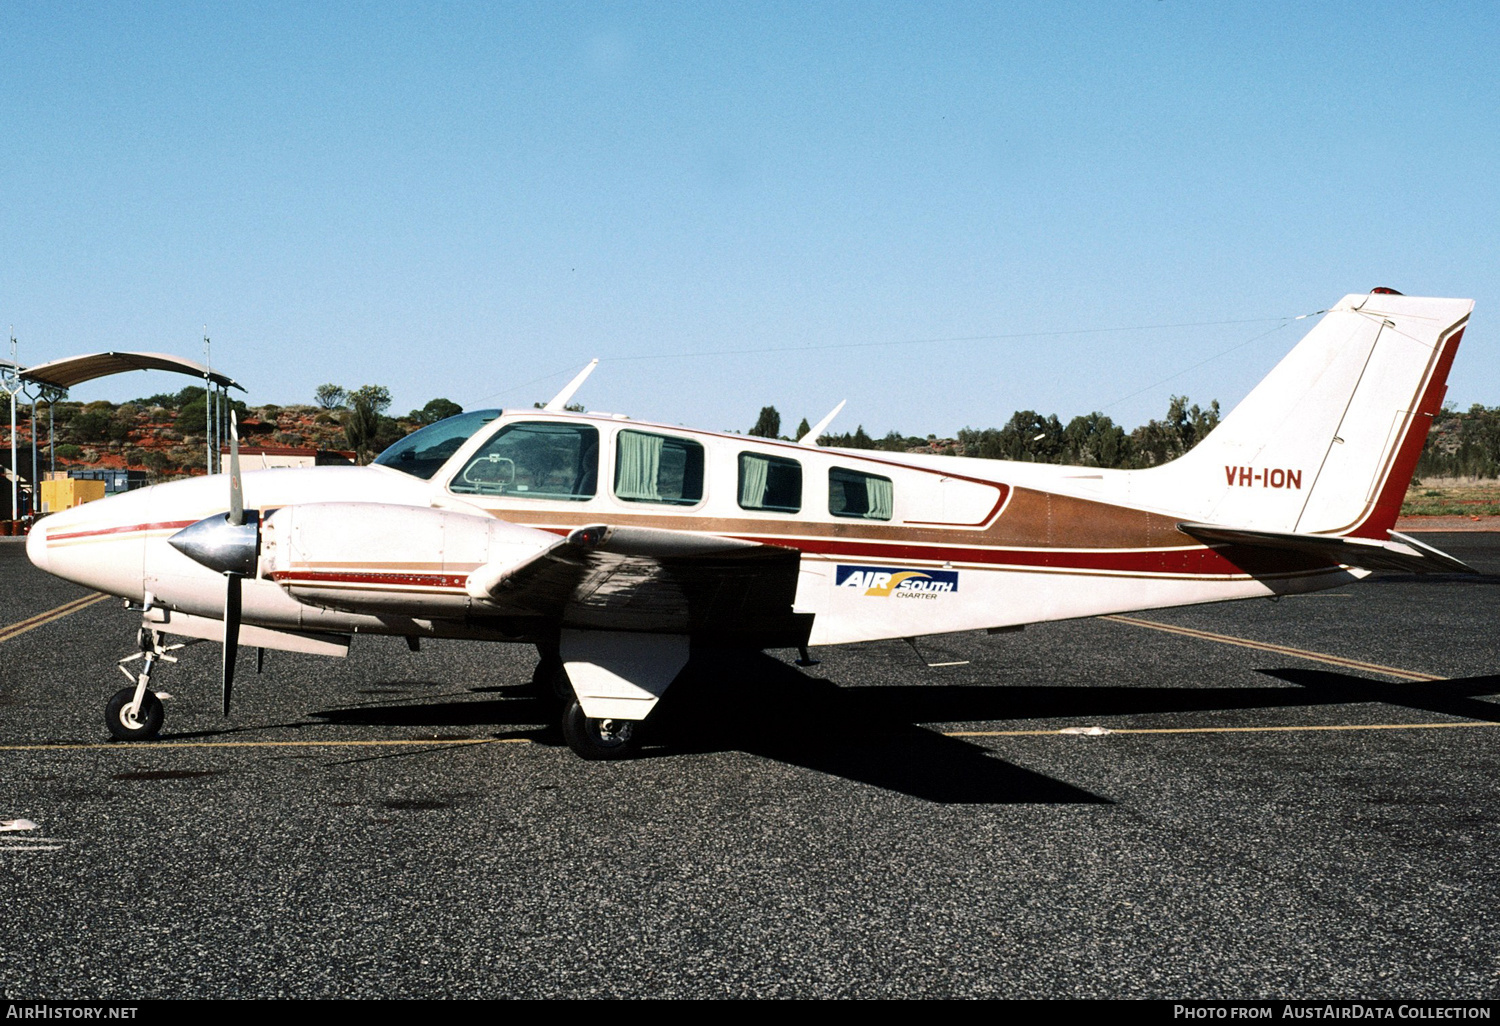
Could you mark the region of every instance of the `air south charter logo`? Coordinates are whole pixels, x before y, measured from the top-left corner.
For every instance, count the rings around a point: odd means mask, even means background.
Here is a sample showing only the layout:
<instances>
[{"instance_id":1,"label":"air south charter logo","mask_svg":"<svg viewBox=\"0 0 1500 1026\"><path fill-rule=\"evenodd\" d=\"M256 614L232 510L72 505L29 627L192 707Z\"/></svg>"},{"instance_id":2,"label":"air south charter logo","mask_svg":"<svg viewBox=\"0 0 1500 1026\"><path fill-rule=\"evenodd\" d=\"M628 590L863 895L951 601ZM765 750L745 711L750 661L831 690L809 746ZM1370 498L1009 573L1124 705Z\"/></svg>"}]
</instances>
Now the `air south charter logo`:
<instances>
[{"instance_id":1,"label":"air south charter logo","mask_svg":"<svg viewBox=\"0 0 1500 1026\"><path fill-rule=\"evenodd\" d=\"M934 599L942 595L958 592L958 571L940 570L917 571L885 567L863 567L839 565L837 569L836 587L857 589L867 596Z\"/></svg>"}]
</instances>

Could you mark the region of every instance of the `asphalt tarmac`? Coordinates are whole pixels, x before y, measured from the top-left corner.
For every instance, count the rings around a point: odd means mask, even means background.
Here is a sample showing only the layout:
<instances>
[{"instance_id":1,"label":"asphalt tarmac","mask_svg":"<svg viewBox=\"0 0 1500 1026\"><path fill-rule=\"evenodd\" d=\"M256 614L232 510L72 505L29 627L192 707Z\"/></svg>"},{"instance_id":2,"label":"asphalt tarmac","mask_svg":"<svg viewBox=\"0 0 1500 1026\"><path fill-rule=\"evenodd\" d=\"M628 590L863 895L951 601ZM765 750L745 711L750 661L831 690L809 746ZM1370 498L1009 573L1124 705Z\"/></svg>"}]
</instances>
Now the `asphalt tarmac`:
<instances>
[{"instance_id":1,"label":"asphalt tarmac","mask_svg":"<svg viewBox=\"0 0 1500 1026\"><path fill-rule=\"evenodd\" d=\"M154 683L170 694L162 738L150 744L108 743L102 703L126 682L112 664L131 651L137 616L32 569L19 543L0 541L0 990L6 998L341 997L843 997L1500 998L1500 704L1500 579L1387 575L1329 593L1038 626L1017 634L973 634L816 650L822 665L799 671L784 652L740 661L706 656L669 696L644 758L620 765L578 761L526 689L534 653L518 647L439 642L413 655L399 639L358 638L345 661L270 652L262 676L244 653L232 718L219 715L217 646L191 646ZM1488 573L1500 573L1500 533L1423 536Z\"/></svg>"}]
</instances>

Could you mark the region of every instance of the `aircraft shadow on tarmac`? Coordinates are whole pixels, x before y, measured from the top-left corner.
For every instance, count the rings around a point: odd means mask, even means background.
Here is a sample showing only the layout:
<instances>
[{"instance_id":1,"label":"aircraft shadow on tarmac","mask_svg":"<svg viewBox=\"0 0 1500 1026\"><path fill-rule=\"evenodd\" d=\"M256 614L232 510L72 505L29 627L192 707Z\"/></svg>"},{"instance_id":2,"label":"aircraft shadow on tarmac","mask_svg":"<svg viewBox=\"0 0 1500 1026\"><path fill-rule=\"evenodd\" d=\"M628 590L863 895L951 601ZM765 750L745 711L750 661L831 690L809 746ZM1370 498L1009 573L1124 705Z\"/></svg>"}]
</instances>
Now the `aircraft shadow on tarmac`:
<instances>
[{"instance_id":1,"label":"aircraft shadow on tarmac","mask_svg":"<svg viewBox=\"0 0 1500 1026\"><path fill-rule=\"evenodd\" d=\"M735 749L939 803L998 804L1101 804L1108 800L1050 777L1004 762L977 745L921 728L899 709L863 707L859 699L828 681L812 678L769 656L758 654L727 660L700 661L689 667L650 722L644 758ZM556 718L554 708L522 686L472 689L508 696L495 700L362 706L319 711L310 715L332 723L382 726L501 727L497 737L526 737L539 743L562 745L557 728L537 726Z\"/></svg>"},{"instance_id":2,"label":"aircraft shadow on tarmac","mask_svg":"<svg viewBox=\"0 0 1500 1026\"><path fill-rule=\"evenodd\" d=\"M1435 586L1442 585L1452 586L1456 584L1484 586L1500 585L1500 574L1485 572L1474 574L1448 573L1416 574L1404 574L1383 572L1361 583L1361 588L1366 589L1372 586L1409 585Z\"/></svg>"},{"instance_id":3,"label":"aircraft shadow on tarmac","mask_svg":"<svg viewBox=\"0 0 1500 1026\"><path fill-rule=\"evenodd\" d=\"M938 803L1009 804L1099 804L1110 800L1005 761L966 739L945 736L921 725L931 723L988 723L1059 719L1082 725L1097 717L1287 708L1380 702L1473 719L1500 721L1500 706L1474 697L1500 692L1500 675L1419 684L1396 684L1329 671L1293 668L1258 671L1296 687L1006 686L887 685L839 687L763 654L694 660L649 725L647 756L736 750L827 773ZM544 744L562 744L557 730L543 725L556 718L551 703L535 697L527 686L470 688L496 699L400 704L373 703L312 713L325 722L356 725L502 728L490 737L525 737Z\"/></svg>"},{"instance_id":4,"label":"aircraft shadow on tarmac","mask_svg":"<svg viewBox=\"0 0 1500 1026\"><path fill-rule=\"evenodd\" d=\"M1299 668L1258 670L1257 672L1297 685L1320 704L1347 704L1376 702L1480 721L1500 722L1500 704L1481 700L1477 696L1500 694L1500 675L1486 675L1416 683L1394 683L1330 671Z\"/></svg>"}]
</instances>

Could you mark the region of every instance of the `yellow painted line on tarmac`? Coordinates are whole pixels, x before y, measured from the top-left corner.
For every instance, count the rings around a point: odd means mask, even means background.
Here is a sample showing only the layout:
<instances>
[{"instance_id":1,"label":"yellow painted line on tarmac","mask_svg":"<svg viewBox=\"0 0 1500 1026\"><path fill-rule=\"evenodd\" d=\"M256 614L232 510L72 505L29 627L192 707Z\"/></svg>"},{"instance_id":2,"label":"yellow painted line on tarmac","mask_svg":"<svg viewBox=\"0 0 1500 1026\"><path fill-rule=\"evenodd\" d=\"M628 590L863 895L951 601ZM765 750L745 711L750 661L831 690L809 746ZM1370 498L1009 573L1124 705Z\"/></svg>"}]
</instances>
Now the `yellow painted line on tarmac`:
<instances>
[{"instance_id":1,"label":"yellow painted line on tarmac","mask_svg":"<svg viewBox=\"0 0 1500 1026\"><path fill-rule=\"evenodd\" d=\"M1103 728L1104 733L1096 736L1106 736L1110 734L1175 734L1343 731L1473 728L1489 728L1500 727L1500 722L1482 721L1460 721L1458 722L1330 725L1290 725L1227 727L1139 728ZM970 731L944 732L944 736L961 737L1080 736L1091 736L1076 732L1066 733L1061 729L1042 730Z\"/></svg>"},{"instance_id":2,"label":"yellow painted line on tarmac","mask_svg":"<svg viewBox=\"0 0 1500 1026\"><path fill-rule=\"evenodd\" d=\"M105 594L96 592L74 600L48 611L10 625L0 629L0 644L36 628L64 617L110 597Z\"/></svg>"},{"instance_id":3,"label":"yellow painted line on tarmac","mask_svg":"<svg viewBox=\"0 0 1500 1026\"><path fill-rule=\"evenodd\" d=\"M1336 666L1395 677L1404 680L1418 682L1434 682L1447 678L1338 656L1215 633L1122 615L1105 615L1098 618L1204 640L1278 654Z\"/></svg>"},{"instance_id":4,"label":"yellow painted line on tarmac","mask_svg":"<svg viewBox=\"0 0 1500 1026\"><path fill-rule=\"evenodd\" d=\"M438 745L530 744L530 738L476 738L469 739L350 740L346 741L243 741L207 742L119 743L121 742L0 745L0 751L63 751L92 750L143 753L166 750L190 749L319 747L324 748L371 747L426 747Z\"/></svg>"}]
</instances>

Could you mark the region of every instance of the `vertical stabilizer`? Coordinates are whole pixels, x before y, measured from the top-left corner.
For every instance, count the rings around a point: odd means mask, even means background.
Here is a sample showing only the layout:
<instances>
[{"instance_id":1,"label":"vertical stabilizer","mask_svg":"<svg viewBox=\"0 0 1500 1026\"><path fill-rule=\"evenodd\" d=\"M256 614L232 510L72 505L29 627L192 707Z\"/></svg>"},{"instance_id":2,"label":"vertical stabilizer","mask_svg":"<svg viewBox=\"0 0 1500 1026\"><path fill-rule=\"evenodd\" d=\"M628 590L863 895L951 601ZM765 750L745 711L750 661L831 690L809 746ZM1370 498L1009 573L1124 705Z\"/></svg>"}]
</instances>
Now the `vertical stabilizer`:
<instances>
[{"instance_id":1,"label":"vertical stabilizer","mask_svg":"<svg viewBox=\"0 0 1500 1026\"><path fill-rule=\"evenodd\" d=\"M1406 297L1388 292L1345 296L1200 445L1176 462L1142 473L1131 494L1154 505L1180 509L1203 522L1274 531L1384 538L1393 524L1434 416L1441 408L1448 372L1473 304L1471 300Z\"/></svg>"}]
</instances>

